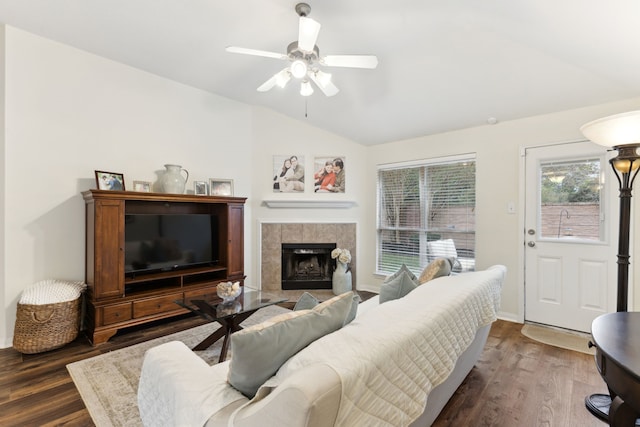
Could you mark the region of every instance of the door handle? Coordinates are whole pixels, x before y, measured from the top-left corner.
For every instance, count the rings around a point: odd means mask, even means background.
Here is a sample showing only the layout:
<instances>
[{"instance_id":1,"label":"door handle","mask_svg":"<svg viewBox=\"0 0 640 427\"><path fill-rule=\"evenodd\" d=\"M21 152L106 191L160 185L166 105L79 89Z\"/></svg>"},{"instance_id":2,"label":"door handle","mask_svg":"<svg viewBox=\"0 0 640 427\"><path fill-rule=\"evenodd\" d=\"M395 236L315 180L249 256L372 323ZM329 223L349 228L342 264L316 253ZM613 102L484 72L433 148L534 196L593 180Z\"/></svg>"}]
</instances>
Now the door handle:
<instances>
[{"instance_id":1,"label":"door handle","mask_svg":"<svg viewBox=\"0 0 640 427\"><path fill-rule=\"evenodd\" d=\"M528 246L532 248L536 246L536 243L533 241L529 241L527 244Z\"/></svg>"}]
</instances>

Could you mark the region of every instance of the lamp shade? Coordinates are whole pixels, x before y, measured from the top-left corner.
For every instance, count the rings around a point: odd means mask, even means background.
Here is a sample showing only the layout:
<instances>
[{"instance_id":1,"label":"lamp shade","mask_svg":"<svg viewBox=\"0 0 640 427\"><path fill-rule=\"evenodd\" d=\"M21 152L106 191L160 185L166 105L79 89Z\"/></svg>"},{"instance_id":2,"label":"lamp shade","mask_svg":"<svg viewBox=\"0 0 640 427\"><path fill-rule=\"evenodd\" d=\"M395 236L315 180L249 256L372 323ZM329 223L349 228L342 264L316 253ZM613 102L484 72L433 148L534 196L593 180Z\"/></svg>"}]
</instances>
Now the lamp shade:
<instances>
[{"instance_id":1,"label":"lamp shade","mask_svg":"<svg viewBox=\"0 0 640 427\"><path fill-rule=\"evenodd\" d=\"M585 124L580 129L584 136L588 139L597 144L609 147L614 147L632 144L640 144L640 111L631 111L624 113L618 114L598 119Z\"/></svg>"}]
</instances>

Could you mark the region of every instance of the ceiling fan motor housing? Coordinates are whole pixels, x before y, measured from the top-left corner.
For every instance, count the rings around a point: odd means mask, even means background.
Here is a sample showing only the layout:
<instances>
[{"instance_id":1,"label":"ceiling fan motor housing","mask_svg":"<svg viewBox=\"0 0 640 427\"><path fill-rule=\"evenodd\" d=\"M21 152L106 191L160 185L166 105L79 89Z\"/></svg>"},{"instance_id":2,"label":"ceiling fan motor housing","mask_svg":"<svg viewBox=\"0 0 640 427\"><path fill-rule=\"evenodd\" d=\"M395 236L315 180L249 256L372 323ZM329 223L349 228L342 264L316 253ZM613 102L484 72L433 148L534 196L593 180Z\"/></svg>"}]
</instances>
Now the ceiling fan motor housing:
<instances>
[{"instance_id":1,"label":"ceiling fan motor housing","mask_svg":"<svg viewBox=\"0 0 640 427\"><path fill-rule=\"evenodd\" d=\"M305 62L310 69L319 62L320 55L319 54L319 49L317 45L315 45L313 51L306 51L299 49L297 40L289 44L287 48L287 55L292 62L297 60L301 60Z\"/></svg>"}]
</instances>

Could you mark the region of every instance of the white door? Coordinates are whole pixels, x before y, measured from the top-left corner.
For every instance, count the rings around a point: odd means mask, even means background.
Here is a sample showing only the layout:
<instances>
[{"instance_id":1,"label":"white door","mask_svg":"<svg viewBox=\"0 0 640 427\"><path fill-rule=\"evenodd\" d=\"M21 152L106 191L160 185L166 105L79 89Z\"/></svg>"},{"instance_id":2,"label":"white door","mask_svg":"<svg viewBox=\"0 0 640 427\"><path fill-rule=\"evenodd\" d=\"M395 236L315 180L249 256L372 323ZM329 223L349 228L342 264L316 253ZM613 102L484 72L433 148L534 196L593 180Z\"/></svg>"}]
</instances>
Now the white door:
<instances>
[{"instance_id":1,"label":"white door","mask_svg":"<svg viewBox=\"0 0 640 427\"><path fill-rule=\"evenodd\" d=\"M606 149L589 142L527 148L525 155L525 320L585 332L590 332L592 322L597 316L615 310L616 264L615 250L617 239L616 214L617 189L613 184L615 179L608 163Z\"/></svg>"}]
</instances>

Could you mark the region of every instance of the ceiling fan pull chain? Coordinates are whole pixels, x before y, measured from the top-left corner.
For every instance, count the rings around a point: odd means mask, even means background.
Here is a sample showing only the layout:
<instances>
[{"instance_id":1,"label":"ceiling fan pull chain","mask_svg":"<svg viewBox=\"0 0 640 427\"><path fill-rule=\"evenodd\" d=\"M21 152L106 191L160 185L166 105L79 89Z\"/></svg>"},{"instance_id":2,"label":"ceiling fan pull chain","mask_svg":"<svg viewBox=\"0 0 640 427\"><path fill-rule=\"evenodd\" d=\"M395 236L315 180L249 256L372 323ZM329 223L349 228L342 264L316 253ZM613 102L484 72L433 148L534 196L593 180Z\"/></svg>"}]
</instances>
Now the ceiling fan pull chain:
<instances>
[{"instance_id":1,"label":"ceiling fan pull chain","mask_svg":"<svg viewBox=\"0 0 640 427\"><path fill-rule=\"evenodd\" d=\"M309 117L308 116L307 114L308 112L308 97L306 97L304 98L305 102L305 118Z\"/></svg>"}]
</instances>

